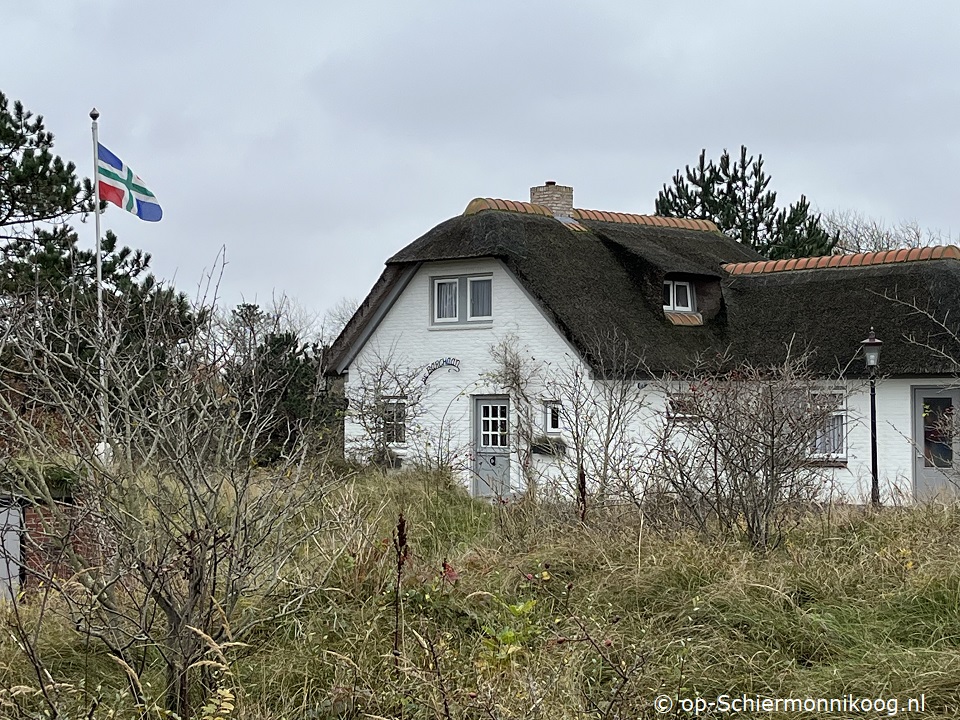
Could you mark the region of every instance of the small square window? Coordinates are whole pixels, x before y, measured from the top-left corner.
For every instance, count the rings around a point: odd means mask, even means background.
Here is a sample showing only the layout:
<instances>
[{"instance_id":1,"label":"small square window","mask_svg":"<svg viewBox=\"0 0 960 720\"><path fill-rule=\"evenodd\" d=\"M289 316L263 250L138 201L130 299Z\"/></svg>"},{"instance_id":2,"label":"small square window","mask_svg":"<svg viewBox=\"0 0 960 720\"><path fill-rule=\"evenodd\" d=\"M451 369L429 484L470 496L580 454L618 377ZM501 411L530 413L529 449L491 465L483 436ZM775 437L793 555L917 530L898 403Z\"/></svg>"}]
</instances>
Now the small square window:
<instances>
[{"instance_id":1,"label":"small square window","mask_svg":"<svg viewBox=\"0 0 960 720\"><path fill-rule=\"evenodd\" d=\"M468 278L469 298L469 309L468 320L487 320L492 319L492 278Z\"/></svg>"},{"instance_id":2,"label":"small square window","mask_svg":"<svg viewBox=\"0 0 960 720\"><path fill-rule=\"evenodd\" d=\"M548 434L560 434L562 430L562 404L557 401L549 401L545 403L545 410L544 431Z\"/></svg>"},{"instance_id":3,"label":"small square window","mask_svg":"<svg viewBox=\"0 0 960 720\"><path fill-rule=\"evenodd\" d=\"M434 322L457 322L459 318L458 311L459 289L459 279L434 280Z\"/></svg>"}]
</instances>

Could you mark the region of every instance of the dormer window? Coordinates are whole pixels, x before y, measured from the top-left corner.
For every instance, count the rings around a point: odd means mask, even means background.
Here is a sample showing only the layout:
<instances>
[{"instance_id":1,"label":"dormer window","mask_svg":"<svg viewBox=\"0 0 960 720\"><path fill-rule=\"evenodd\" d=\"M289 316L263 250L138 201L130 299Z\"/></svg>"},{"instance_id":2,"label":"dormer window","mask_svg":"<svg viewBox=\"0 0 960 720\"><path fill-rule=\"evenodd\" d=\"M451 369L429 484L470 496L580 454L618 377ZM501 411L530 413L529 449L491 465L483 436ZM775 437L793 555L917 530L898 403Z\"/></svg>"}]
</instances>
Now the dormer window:
<instances>
[{"instance_id":1,"label":"dormer window","mask_svg":"<svg viewBox=\"0 0 960 720\"><path fill-rule=\"evenodd\" d=\"M694 312L695 308L693 287L690 282L669 280L663 282L663 310L669 312Z\"/></svg>"}]
</instances>

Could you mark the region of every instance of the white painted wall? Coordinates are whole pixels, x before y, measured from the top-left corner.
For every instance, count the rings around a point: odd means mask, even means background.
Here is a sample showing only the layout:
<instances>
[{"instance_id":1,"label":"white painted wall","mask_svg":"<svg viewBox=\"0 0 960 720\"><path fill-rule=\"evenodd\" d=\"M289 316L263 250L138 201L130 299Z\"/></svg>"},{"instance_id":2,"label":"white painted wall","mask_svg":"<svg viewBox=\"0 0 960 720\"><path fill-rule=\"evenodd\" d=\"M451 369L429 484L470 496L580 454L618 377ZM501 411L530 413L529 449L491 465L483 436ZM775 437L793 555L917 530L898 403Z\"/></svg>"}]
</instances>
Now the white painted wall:
<instances>
[{"instance_id":1,"label":"white painted wall","mask_svg":"<svg viewBox=\"0 0 960 720\"><path fill-rule=\"evenodd\" d=\"M491 348L503 338L513 335L534 351L537 360L565 364L579 362L575 352L557 332L506 267L496 259L426 263L420 268L348 368L347 393L354 392L358 368L390 353L404 367L420 368L439 358L452 357L460 359L460 372L442 368L431 374L426 383L428 413L420 420L421 428L408 428L408 444L397 453L412 460L433 449L438 441L449 443L458 461L455 466L465 484L470 487L473 433L471 399L478 395L503 394L501 390L483 377L491 371ZM491 272L493 319L489 325L431 325L431 277ZM362 436L362 430L348 415L345 431L347 449ZM522 490L522 475L515 453L511 463L512 487ZM448 435L441 438L440 427L448 429Z\"/></svg>"},{"instance_id":2,"label":"white painted wall","mask_svg":"<svg viewBox=\"0 0 960 720\"><path fill-rule=\"evenodd\" d=\"M348 395L357 379L357 367L389 354L403 367L420 368L437 359L452 357L460 360L460 372L444 367L431 374L426 382L426 410L417 427L408 428L408 443L397 452L409 462L435 453L438 442L444 444L455 469L466 486L471 488L473 431L472 400L474 396L503 394L503 389L493 386L485 376L493 370L490 350L498 341L513 334L537 362L547 366L546 375L581 363L573 348L561 337L507 268L495 258L423 264L349 367ZM949 386L950 380L880 379L877 384L878 464L883 501L910 502L913 496L912 386ZM869 386L865 381L847 384L847 466L831 469L833 497L853 502L869 501L871 480ZM431 277L491 272L493 281L493 321L485 326L462 325L438 326L430 324ZM534 456L535 475L569 484L575 479L569 466L561 469L552 457ZM663 396L649 392L644 423L658 424L665 409ZM523 475L515 451L511 460L511 486L516 490L523 490ZM362 429L348 418L345 431L348 449L362 434ZM534 409L534 418L540 423L540 407ZM544 399L555 394L544 390Z\"/></svg>"}]
</instances>

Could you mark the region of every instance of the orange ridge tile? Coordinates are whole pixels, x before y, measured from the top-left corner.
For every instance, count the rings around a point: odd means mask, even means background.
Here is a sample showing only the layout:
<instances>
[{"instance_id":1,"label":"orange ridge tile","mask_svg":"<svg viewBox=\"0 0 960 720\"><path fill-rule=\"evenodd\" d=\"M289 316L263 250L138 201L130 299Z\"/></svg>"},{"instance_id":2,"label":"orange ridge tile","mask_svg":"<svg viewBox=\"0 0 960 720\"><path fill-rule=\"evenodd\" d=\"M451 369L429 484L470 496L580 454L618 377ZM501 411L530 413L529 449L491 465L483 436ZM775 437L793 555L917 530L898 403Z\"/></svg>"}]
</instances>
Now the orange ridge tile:
<instances>
[{"instance_id":1,"label":"orange ridge tile","mask_svg":"<svg viewBox=\"0 0 960 720\"><path fill-rule=\"evenodd\" d=\"M552 217L552 212L544 206L525 202L492 198L474 198L467 206L462 214L465 216L473 215L486 210L496 210L537 215Z\"/></svg>"},{"instance_id":2,"label":"orange ridge tile","mask_svg":"<svg viewBox=\"0 0 960 720\"><path fill-rule=\"evenodd\" d=\"M722 264L723 269L731 275L755 274L829 268L850 268L941 259L960 259L960 247L953 245L920 248L904 248L868 253L821 256L774 261L773 260Z\"/></svg>"},{"instance_id":3,"label":"orange ridge tile","mask_svg":"<svg viewBox=\"0 0 960 720\"><path fill-rule=\"evenodd\" d=\"M711 232L720 232L715 224L706 220L668 217L617 212L613 213L605 211L575 208L572 215L575 219L666 227Z\"/></svg>"}]
</instances>

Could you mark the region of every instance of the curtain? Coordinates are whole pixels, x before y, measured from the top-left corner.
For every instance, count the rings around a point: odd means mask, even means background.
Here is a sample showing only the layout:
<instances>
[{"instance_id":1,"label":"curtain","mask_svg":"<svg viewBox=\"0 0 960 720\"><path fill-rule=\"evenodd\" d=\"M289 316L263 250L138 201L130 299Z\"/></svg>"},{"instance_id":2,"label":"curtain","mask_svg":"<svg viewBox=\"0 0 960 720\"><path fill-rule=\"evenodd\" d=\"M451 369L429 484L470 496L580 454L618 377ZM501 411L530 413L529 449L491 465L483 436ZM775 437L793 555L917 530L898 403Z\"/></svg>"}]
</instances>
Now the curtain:
<instances>
[{"instance_id":1,"label":"curtain","mask_svg":"<svg viewBox=\"0 0 960 720\"><path fill-rule=\"evenodd\" d=\"M482 280L474 280L470 282L471 298L471 317L488 317L492 316L492 282L489 278Z\"/></svg>"},{"instance_id":2,"label":"curtain","mask_svg":"<svg viewBox=\"0 0 960 720\"><path fill-rule=\"evenodd\" d=\"M436 286L437 290L436 305L436 317L439 319L457 319L458 315L457 309L458 281L451 281L449 282L438 282Z\"/></svg>"}]
</instances>

